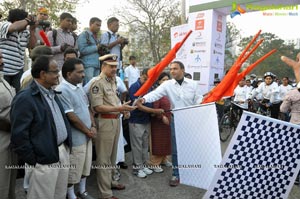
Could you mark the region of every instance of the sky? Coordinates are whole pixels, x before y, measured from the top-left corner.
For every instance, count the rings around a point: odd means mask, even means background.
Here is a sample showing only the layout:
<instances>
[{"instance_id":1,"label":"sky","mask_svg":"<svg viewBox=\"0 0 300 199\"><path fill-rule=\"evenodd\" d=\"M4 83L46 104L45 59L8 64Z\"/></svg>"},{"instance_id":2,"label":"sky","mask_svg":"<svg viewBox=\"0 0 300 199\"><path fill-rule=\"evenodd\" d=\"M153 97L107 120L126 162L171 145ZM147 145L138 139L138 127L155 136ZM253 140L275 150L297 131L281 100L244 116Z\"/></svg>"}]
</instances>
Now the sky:
<instances>
[{"instance_id":1,"label":"sky","mask_svg":"<svg viewBox=\"0 0 300 199\"><path fill-rule=\"evenodd\" d=\"M289 39L300 38L299 28L300 16L300 4L298 10L293 12L296 16L274 16L276 11L268 10L267 13L273 13L273 16L263 16L263 11L251 12L247 12L244 14L235 16L234 18L227 17L227 21L233 22L241 32L242 37L245 37L256 34L260 29L264 32L270 32L278 36L283 39ZM88 27L89 19L92 17L98 17L103 21L101 30L107 30L106 21L113 12L114 6L119 6L126 1L122 0L109 0L104 2L97 0L89 0L89 3L81 3L78 7L75 16L80 20L79 28L80 32L84 27ZM186 8L188 9L188 4L189 0L186 0ZM280 11L281 13L285 11ZM119 28L122 30L122 27Z\"/></svg>"}]
</instances>

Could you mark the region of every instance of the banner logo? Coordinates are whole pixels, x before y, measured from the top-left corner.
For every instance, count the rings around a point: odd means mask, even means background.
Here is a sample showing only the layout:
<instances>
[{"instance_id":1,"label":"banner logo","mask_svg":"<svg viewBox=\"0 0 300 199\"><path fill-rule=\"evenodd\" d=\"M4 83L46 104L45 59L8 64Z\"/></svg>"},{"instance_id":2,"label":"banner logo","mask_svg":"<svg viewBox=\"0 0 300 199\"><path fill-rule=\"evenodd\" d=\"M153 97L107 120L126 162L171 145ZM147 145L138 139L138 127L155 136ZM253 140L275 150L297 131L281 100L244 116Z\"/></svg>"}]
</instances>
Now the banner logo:
<instances>
[{"instance_id":1,"label":"banner logo","mask_svg":"<svg viewBox=\"0 0 300 199\"><path fill-rule=\"evenodd\" d=\"M240 15L246 13L246 10L241 7L240 5L235 2L233 2L232 5L232 11L231 9L232 13L230 14L231 18L235 17L236 15Z\"/></svg>"}]
</instances>

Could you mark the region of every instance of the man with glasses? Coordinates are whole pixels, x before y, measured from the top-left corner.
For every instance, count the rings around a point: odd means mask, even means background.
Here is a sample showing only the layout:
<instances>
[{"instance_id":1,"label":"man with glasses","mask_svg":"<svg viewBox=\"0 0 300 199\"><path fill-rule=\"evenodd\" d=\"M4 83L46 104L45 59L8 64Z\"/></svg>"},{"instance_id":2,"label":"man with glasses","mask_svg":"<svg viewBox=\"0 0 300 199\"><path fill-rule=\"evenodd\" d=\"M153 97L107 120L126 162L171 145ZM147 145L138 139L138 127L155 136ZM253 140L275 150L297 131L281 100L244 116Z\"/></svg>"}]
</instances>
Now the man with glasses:
<instances>
[{"instance_id":1,"label":"man with glasses","mask_svg":"<svg viewBox=\"0 0 300 199\"><path fill-rule=\"evenodd\" d=\"M57 96L59 93L53 90L52 87L58 84L59 71L57 64L52 58L45 56L40 56L33 62L31 73L34 80L27 88L19 92L12 102L11 115L11 144L14 150L27 165L26 169L32 170L29 179L29 186L27 198L65 199L68 181L69 163L69 149L72 143L70 126L61 103Z\"/></svg>"}]
</instances>

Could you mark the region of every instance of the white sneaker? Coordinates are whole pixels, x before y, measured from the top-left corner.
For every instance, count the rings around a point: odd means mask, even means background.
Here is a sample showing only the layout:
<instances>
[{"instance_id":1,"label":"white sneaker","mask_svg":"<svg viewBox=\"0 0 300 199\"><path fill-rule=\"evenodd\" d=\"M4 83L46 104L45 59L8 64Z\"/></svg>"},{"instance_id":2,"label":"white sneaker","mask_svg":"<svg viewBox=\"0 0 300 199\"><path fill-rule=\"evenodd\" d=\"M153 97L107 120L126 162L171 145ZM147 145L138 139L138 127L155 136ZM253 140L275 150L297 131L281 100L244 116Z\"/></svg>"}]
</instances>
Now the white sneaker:
<instances>
[{"instance_id":1,"label":"white sneaker","mask_svg":"<svg viewBox=\"0 0 300 199\"><path fill-rule=\"evenodd\" d=\"M167 167L172 167L172 163L168 161L165 161L167 162L160 164L163 165Z\"/></svg>"},{"instance_id":2,"label":"white sneaker","mask_svg":"<svg viewBox=\"0 0 300 199\"><path fill-rule=\"evenodd\" d=\"M153 173L154 172L150 169L146 167L145 166L142 170L145 174L149 175Z\"/></svg>"},{"instance_id":3,"label":"white sneaker","mask_svg":"<svg viewBox=\"0 0 300 199\"><path fill-rule=\"evenodd\" d=\"M161 167L157 167L152 170L157 173L162 173L164 171Z\"/></svg>"},{"instance_id":4,"label":"white sneaker","mask_svg":"<svg viewBox=\"0 0 300 199\"><path fill-rule=\"evenodd\" d=\"M142 170L144 169L141 169L133 171L134 175L135 175L140 178L146 178L147 176L147 174Z\"/></svg>"}]
</instances>

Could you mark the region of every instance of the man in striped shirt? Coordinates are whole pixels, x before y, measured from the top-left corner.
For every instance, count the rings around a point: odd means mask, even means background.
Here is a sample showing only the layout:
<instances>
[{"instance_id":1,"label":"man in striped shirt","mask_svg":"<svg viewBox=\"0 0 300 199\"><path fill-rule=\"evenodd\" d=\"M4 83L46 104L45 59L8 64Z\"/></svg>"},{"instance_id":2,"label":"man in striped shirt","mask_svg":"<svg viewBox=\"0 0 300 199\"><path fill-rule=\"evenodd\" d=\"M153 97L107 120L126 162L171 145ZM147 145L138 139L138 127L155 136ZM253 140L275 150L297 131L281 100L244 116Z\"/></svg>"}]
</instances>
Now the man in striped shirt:
<instances>
[{"instance_id":1,"label":"man in striped shirt","mask_svg":"<svg viewBox=\"0 0 300 199\"><path fill-rule=\"evenodd\" d=\"M28 15L28 13L23 10L19 9L14 9L9 11L7 21L2 22L0 25L0 49L3 55L4 69L4 77L6 81L18 91L19 91L20 87L20 79L22 75L24 66L24 55L26 47L33 48L36 43L35 29L36 25L35 21L33 17ZM30 26L29 30L25 29L29 24Z\"/></svg>"}]
</instances>

